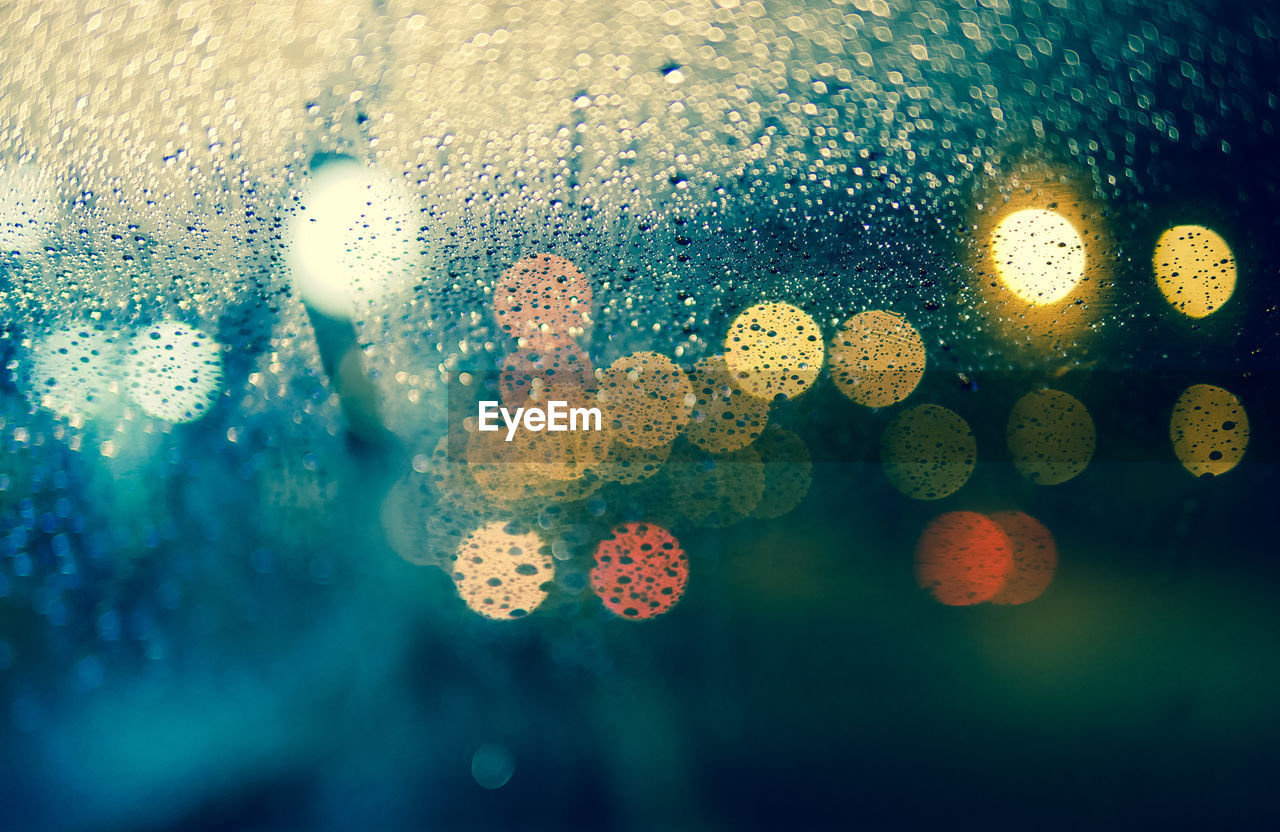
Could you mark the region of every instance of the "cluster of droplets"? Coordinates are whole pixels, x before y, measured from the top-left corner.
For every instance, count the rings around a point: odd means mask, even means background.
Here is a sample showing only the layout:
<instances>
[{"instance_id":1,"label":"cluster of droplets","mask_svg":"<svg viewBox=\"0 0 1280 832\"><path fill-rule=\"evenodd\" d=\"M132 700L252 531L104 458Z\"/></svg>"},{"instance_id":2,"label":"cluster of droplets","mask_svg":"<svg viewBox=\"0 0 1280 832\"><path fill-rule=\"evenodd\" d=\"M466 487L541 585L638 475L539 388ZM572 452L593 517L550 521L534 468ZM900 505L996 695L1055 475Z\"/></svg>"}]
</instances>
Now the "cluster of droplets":
<instances>
[{"instance_id":1,"label":"cluster of droplets","mask_svg":"<svg viewBox=\"0 0 1280 832\"><path fill-rule=\"evenodd\" d=\"M77 7L18 1L0 10L0 40L10 60L0 87L0 295L6 304L5 356L30 409L6 401L1 499L13 578L45 572L59 588L73 586L79 517L68 501L77 488L111 510L115 538L84 542L83 551L154 548L177 534L153 470L139 460L200 456L178 443L201 429L225 392L235 413L215 434L289 536L333 511L338 477L325 459L354 409L339 380L368 374L383 425L415 445L412 464L383 507L389 538L406 559L452 566L464 550L487 565L513 557L511 592L552 574L536 553L549 546L555 566L572 541L569 507L606 515L605 488L665 523L715 527L786 514L809 490L810 456L802 438L770 421L774 406L801 397L827 366L835 387L860 406L891 409L909 397L925 373L925 353L961 339L892 296L918 286L919 309L937 310L949 278L918 275L934 243L923 231L968 208L971 186L1030 154L1070 160L1099 193L1142 193L1151 186L1141 161L1179 143L1213 154L1229 153L1232 127L1271 137L1277 100L1256 58L1275 47L1275 32L1261 15L1220 22L1193 5L841 2L817 10L802 2L464 3L241 2L179 5L138 0ZM1095 208L1040 198L1022 206L1015 186L977 208L978 289L966 289L993 328L1070 355L1101 308L1107 257ZM474 359L500 358L504 402L581 398L607 412L606 435L510 451L437 423L441 391ZM881 440L884 474L897 489L925 500L955 494L972 473L977 441L962 417L938 404L891 410ZM1016 468L1036 485L1062 484L1087 468L1097 439L1087 408L1063 391L1035 388L1012 408L1005 437ZM1157 287L1177 310L1195 321L1216 313L1232 298L1238 268L1225 238L1205 226L1174 225L1151 253ZM1178 397L1169 429L1175 455L1194 475L1226 474L1245 454L1250 424L1239 398L1223 388L1195 384ZM665 560L654 575L602 574L598 591L613 613L671 608L678 568ZM883 267L827 262L768 223L808 224L818 218ZM463 598L506 615L538 605L480 588L496 576L457 568ZM350 319L353 343L327 367L318 332L321 318ZM813 300L862 282L879 284L826 320ZM489 553L518 514L551 535ZM89 440L102 473L58 477ZM51 621L65 614L61 590L40 596ZM632 598L619 577L658 588ZM613 536L657 534L620 523ZM104 309L136 316L118 325Z\"/></svg>"},{"instance_id":2,"label":"cluster of droplets","mask_svg":"<svg viewBox=\"0 0 1280 832\"><path fill-rule=\"evenodd\" d=\"M390 490L381 518L393 546L408 562L439 565L451 572L467 605L491 617L515 617L533 608L494 596L474 597L476 555L468 546L477 529L504 529L514 522L530 527L514 548L529 552L538 533L550 531L552 548L585 519L636 512L645 518L644 532L665 535L672 524L721 528L751 518L773 518L791 511L809 491L812 464L805 444L794 432L768 424L771 408L787 397L758 375L790 379L788 388L796 396L811 384L822 363L823 344L802 336L804 357L813 369L798 383L792 365L797 356L778 352L770 330L760 330L743 341L757 344L735 372L726 355L712 354L687 367L651 349L626 353L597 369L584 345L591 340L593 282L568 259L542 253L517 260L496 282L491 295L493 315L510 351L487 373L460 373L453 393L468 402L494 393L507 407L537 407L556 400L600 413L595 429L561 432L481 431L472 413L457 413L446 434L414 457L412 469ZM624 617L643 618L670 609L681 593L673 588L661 606L642 609L622 602L615 584L604 605ZM793 307L778 303L771 307L799 315L806 332L817 331L813 321ZM609 570L621 569L620 554L608 556ZM506 580L489 578L492 587L509 587ZM599 562L591 583L599 589ZM542 583L523 582L530 593Z\"/></svg>"},{"instance_id":3,"label":"cluster of droplets","mask_svg":"<svg viewBox=\"0 0 1280 832\"><path fill-rule=\"evenodd\" d=\"M775 3L693 0L492 4L254 0L173 8L153 0L119 0L88 7L12 2L0 18L5 53L15 56L0 88L0 180L23 198L5 206L0 235L6 254L53 248L60 266L31 269L41 285L116 300L171 295L213 314L279 288L273 248L288 233L281 215L295 208L301 170L316 153L343 153L378 164L411 203L412 235L452 244L447 229L538 220L555 204L583 205L614 222L742 199L774 206L793 200L814 211L852 195L928 211L963 201L969 181L1001 169L1029 141L1086 171L1105 190L1146 185L1140 159L1177 142L1221 154L1233 126L1271 136L1277 104L1259 56L1274 48L1276 34L1265 16L1244 14L1231 24L1194 5L1102 7L1094 3L1020 4L844 0L819 9L798 0Z\"/></svg>"},{"instance_id":4,"label":"cluster of droplets","mask_svg":"<svg viewBox=\"0 0 1280 832\"><path fill-rule=\"evenodd\" d=\"M125 333L89 321L56 329L30 343L23 379L31 402L75 422L108 413L114 400L124 395L146 414L169 423L182 423L202 418L222 391L222 346L201 330L175 322L166 321Z\"/></svg>"},{"instance_id":5,"label":"cluster of droplets","mask_svg":"<svg viewBox=\"0 0 1280 832\"><path fill-rule=\"evenodd\" d=\"M881 434L880 455L886 481L909 498L931 501L950 497L967 484L978 462L978 442L964 417L933 402L897 409L913 393L926 373L927 351L920 333L905 316L885 310L861 311L838 324L829 340L814 317L790 303L767 300L743 310L726 325L722 354L710 354L686 368L657 351L633 351L596 370L577 338L590 338L592 281L567 259L535 254L509 267L494 287L492 304L499 330L517 341L495 384L508 406L534 406L561 397L576 405L595 405L603 415L604 430L562 433L487 433L465 419L454 438L444 438L416 473L433 472L435 483L410 475L393 494L416 493L409 517L423 517L431 506L449 499L472 518L542 516L550 503L600 516L610 504L629 506L665 535L663 523L722 528L745 519L777 517L794 507L809 489L811 461L804 443L794 433L769 424L772 408L803 397L827 367L835 389L863 408L896 411ZM944 604L966 604L1001 597L1009 604L1037 598L1051 580L1057 552L1047 528L1017 511L992 516L953 511L940 517L923 535L916 559L920 581ZM1092 460L1097 440L1093 418L1080 399L1047 386L1028 392L1013 404L1006 427L1007 450L1016 470L1037 486L1057 486L1080 475ZM1011 247L998 267L1000 276L1028 306L1053 306L1069 296L1087 268L1080 237L1060 213L1011 209L1006 215L1026 224L1015 233L996 220L992 240ZM1197 384L1185 391L1172 411L1171 438L1176 456L1192 474L1224 474L1240 460L1248 441L1248 420L1237 398L1220 388ZM1061 248L1079 260L1077 277L1064 286L1024 293L1015 290L1038 278L1046 261L1052 269ZM423 535L396 533L397 548L412 562L449 565L464 549L433 549ZM616 608L623 593L617 583L604 586L592 578L608 609L635 618L637 607ZM1168 273L1169 254L1156 253L1153 265L1158 281L1186 275ZM385 522L399 530L413 527L398 520L399 504L393 506ZM1177 230L1179 240L1198 240L1213 232ZM466 448L461 460L449 458L450 439ZM600 560L596 569L617 570L616 555ZM538 538L531 534L511 551L527 551ZM1201 270L1186 278L1193 283L1214 280ZM1212 263L1232 264L1229 251ZM467 581L466 572L454 569L455 581ZM484 604L511 605L487 596ZM559 522L574 515L555 510Z\"/></svg>"}]
</instances>

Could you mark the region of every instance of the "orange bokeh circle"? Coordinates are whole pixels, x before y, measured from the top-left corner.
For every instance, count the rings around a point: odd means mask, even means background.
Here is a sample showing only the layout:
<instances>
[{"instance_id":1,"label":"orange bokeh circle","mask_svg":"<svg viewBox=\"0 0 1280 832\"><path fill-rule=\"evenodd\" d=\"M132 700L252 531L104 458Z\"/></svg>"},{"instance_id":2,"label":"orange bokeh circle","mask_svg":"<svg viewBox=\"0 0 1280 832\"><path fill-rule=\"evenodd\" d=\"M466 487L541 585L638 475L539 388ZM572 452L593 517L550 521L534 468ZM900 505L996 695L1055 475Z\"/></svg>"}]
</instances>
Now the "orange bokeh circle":
<instances>
[{"instance_id":1,"label":"orange bokeh circle","mask_svg":"<svg viewBox=\"0 0 1280 832\"><path fill-rule=\"evenodd\" d=\"M569 260L552 254L536 254L519 260L503 273L494 287L492 303L501 330L515 337L525 336L538 332L573 334L570 329L587 325L594 292L589 279Z\"/></svg>"},{"instance_id":2,"label":"orange bokeh circle","mask_svg":"<svg viewBox=\"0 0 1280 832\"><path fill-rule=\"evenodd\" d=\"M591 587L609 610L620 617L637 620L651 618L669 611L683 595L688 579L688 560L677 539L665 529L653 524L633 522L614 528L610 535L597 546L594 565L590 574Z\"/></svg>"},{"instance_id":3,"label":"orange bokeh circle","mask_svg":"<svg viewBox=\"0 0 1280 832\"><path fill-rule=\"evenodd\" d=\"M1003 528L991 519L977 512L958 511L941 514L928 524L918 540L915 553L915 571L917 582L941 603L953 606L977 604L991 599L1000 592L1014 565L1013 548Z\"/></svg>"}]
</instances>

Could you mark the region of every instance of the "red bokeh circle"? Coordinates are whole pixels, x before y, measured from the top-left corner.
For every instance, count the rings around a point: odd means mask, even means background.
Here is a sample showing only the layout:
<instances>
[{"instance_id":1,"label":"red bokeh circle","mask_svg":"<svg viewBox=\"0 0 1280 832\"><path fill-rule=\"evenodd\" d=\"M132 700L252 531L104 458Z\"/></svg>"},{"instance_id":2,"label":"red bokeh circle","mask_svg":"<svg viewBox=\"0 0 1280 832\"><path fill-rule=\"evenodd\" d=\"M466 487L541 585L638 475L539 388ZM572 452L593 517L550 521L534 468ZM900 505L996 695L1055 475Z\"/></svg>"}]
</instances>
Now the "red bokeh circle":
<instances>
[{"instance_id":1,"label":"red bokeh circle","mask_svg":"<svg viewBox=\"0 0 1280 832\"><path fill-rule=\"evenodd\" d=\"M941 514L929 523L920 536L915 553L915 572L919 585L930 592L939 602L948 605L971 605L992 599L1002 588L1013 567L1012 545L999 524L981 513L957 511Z\"/></svg>"},{"instance_id":2,"label":"red bokeh circle","mask_svg":"<svg viewBox=\"0 0 1280 832\"><path fill-rule=\"evenodd\" d=\"M607 609L619 616L630 619L648 619L667 612L678 602L684 591L688 580L688 559L676 538L663 527L646 523L629 523L614 528L610 535L598 545L590 578L592 587Z\"/></svg>"},{"instance_id":3,"label":"red bokeh circle","mask_svg":"<svg viewBox=\"0 0 1280 832\"><path fill-rule=\"evenodd\" d=\"M1018 511L996 512L987 516L1002 528L1010 542L1013 559L1013 566L1002 588L991 600L998 604L1022 604L1033 600L1041 595L1053 580L1058 560L1055 540L1050 530L1033 517Z\"/></svg>"}]
</instances>

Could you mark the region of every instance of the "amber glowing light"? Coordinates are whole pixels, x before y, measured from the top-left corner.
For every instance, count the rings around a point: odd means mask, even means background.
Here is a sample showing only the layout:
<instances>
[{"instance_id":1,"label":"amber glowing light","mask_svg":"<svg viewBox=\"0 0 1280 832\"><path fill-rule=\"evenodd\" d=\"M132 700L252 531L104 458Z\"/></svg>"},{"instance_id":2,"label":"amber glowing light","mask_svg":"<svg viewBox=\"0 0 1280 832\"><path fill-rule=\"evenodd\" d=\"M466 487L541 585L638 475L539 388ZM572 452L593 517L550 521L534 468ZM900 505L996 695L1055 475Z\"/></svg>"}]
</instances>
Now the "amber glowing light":
<instances>
[{"instance_id":1,"label":"amber glowing light","mask_svg":"<svg viewBox=\"0 0 1280 832\"><path fill-rule=\"evenodd\" d=\"M1004 355L1037 365L1047 356L1059 357L1069 350L1078 358L1086 349L1096 323L1110 296L1114 244L1105 220L1103 206L1092 195L1091 184L1074 180L1062 171L1040 162L1029 162L1014 173L995 180L989 190L977 199L971 220L975 235L972 265L975 276L973 306L1006 349Z\"/></svg>"},{"instance_id":2,"label":"amber glowing light","mask_svg":"<svg viewBox=\"0 0 1280 832\"><path fill-rule=\"evenodd\" d=\"M858 404L876 408L889 406L905 399L917 387L925 371L926 351L920 334L903 315L879 310L874 310L855 315L845 321L833 339L829 358L832 380L843 394Z\"/></svg>"},{"instance_id":3,"label":"amber glowing light","mask_svg":"<svg viewBox=\"0 0 1280 832\"><path fill-rule=\"evenodd\" d=\"M1217 232L1199 225L1179 225L1166 230L1157 241L1153 255L1153 266L1157 284L1165 298L1180 312L1192 318L1204 318L1216 311L1232 297L1237 283L1237 266L1230 246Z\"/></svg>"},{"instance_id":4,"label":"amber glowing light","mask_svg":"<svg viewBox=\"0 0 1280 832\"><path fill-rule=\"evenodd\" d=\"M784 303L770 302L759 304L743 311L731 323L725 341L724 357L733 380L742 390L760 399L794 398L807 390L816 379L823 365L825 349L821 329L811 316L794 306Z\"/></svg>"}]
</instances>

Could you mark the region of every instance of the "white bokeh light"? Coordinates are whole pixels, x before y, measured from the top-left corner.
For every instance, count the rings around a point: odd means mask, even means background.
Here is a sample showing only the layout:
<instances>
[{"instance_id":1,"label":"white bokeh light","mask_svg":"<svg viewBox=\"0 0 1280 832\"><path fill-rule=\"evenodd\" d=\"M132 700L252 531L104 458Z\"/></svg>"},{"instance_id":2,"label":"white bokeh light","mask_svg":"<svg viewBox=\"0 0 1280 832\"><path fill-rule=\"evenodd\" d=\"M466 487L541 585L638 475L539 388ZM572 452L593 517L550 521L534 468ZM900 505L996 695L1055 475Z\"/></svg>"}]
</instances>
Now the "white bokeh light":
<instances>
[{"instance_id":1,"label":"white bokeh light","mask_svg":"<svg viewBox=\"0 0 1280 832\"><path fill-rule=\"evenodd\" d=\"M194 421L206 415L222 388L221 344L200 330L178 322L166 321L143 329L131 340L126 358L127 388L129 395L149 415L175 423Z\"/></svg>"},{"instance_id":2,"label":"white bokeh light","mask_svg":"<svg viewBox=\"0 0 1280 832\"><path fill-rule=\"evenodd\" d=\"M30 350L26 381L29 400L62 417L92 416L101 412L116 394L122 371L121 365L122 347L116 332L95 328L89 323L61 328L35 339Z\"/></svg>"},{"instance_id":3,"label":"white bokeh light","mask_svg":"<svg viewBox=\"0 0 1280 832\"><path fill-rule=\"evenodd\" d=\"M1025 209L1011 213L1000 221L991 234L992 251L996 267L1004 283L1022 300L1035 305L1048 305L1062 300L1072 291L1084 276L1085 262L1084 242L1075 227L1061 214L1046 209Z\"/></svg>"},{"instance_id":4,"label":"white bokeh light","mask_svg":"<svg viewBox=\"0 0 1280 832\"><path fill-rule=\"evenodd\" d=\"M301 206L291 220L286 260L293 284L308 305L335 318L352 316L356 301L379 302L412 283L420 261L418 228L412 195L403 184L351 159L320 165L303 194Z\"/></svg>"}]
</instances>

